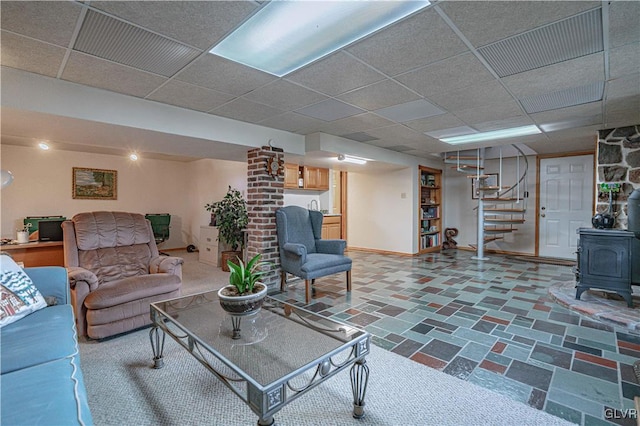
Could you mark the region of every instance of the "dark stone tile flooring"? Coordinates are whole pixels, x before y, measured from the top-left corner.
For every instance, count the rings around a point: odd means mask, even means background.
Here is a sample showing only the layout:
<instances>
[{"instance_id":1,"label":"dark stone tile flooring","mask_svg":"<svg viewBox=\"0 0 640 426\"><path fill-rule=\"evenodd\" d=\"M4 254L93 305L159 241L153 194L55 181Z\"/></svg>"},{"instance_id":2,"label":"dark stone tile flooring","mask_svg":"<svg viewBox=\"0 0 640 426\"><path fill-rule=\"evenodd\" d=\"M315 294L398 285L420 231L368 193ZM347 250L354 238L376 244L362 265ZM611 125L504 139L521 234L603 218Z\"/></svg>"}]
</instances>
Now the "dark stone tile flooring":
<instances>
[{"instance_id":1,"label":"dark stone tile flooring","mask_svg":"<svg viewBox=\"0 0 640 426\"><path fill-rule=\"evenodd\" d=\"M314 297L307 309L365 328L372 334L374 344L455 377L472 382L521 402L582 425L636 424L627 414L634 408L633 398L640 395L640 386L631 366L640 356L640 335L632 331L604 324L577 314L553 302L547 291L551 284L575 279L570 267L526 262L493 254L488 261L479 262L471 259L472 253L451 249L442 253L407 257L352 251L347 254L353 259L352 292L346 294L344 274L317 279ZM275 297L304 306L304 284L299 282Z\"/></svg>"}]
</instances>

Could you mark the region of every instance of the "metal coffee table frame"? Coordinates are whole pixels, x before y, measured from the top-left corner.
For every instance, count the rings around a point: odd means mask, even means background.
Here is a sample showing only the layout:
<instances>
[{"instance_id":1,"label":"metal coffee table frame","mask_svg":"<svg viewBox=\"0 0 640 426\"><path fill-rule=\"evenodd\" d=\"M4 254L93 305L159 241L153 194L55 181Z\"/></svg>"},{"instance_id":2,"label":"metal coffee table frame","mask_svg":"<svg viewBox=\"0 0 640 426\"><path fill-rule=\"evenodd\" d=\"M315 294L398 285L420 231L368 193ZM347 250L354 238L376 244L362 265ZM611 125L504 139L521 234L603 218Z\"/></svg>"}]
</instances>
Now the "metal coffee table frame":
<instances>
[{"instance_id":1,"label":"metal coffee table frame","mask_svg":"<svg viewBox=\"0 0 640 426\"><path fill-rule=\"evenodd\" d=\"M353 418L360 418L364 417L364 400L368 381L369 371L365 358L370 352L370 334L363 330L324 317L306 310L269 297L267 297L263 306L263 315L276 315L307 327L312 339L314 333L320 333L343 342L340 346L319 356L314 360L263 386L252 377L223 355L211 343L207 342L180 323L180 310L208 304L218 304L216 292L206 292L151 304L150 314L153 325L150 331L150 338L153 354L154 368L164 367L163 353L166 334L170 336L243 400L258 417L258 425L271 425L275 424L274 415L287 404L336 374L351 366L350 374L353 397ZM301 380L306 381L302 385L298 384Z\"/></svg>"}]
</instances>

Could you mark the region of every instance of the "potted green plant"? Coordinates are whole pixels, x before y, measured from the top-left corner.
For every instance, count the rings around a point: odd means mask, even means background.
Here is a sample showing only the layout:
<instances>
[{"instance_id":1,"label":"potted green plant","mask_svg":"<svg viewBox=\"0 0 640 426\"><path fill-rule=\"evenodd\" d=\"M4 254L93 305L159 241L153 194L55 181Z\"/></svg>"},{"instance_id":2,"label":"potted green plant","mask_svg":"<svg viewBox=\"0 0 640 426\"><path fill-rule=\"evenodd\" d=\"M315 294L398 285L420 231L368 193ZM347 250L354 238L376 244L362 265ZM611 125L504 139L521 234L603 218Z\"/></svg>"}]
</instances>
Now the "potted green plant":
<instances>
[{"instance_id":1,"label":"potted green plant","mask_svg":"<svg viewBox=\"0 0 640 426\"><path fill-rule=\"evenodd\" d=\"M226 261L230 270L229 285L225 286L218 290L218 295L220 304L223 309L232 316L233 332L233 339L240 339L240 323L241 317L255 314L260 310L267 292L268 288L265 284L259 281L261 277L270 270L266 268L272 264L266 262L260 261L260 253L245 264L240 258L237 258L237 264L230 260Z\"/></svg>"},{"instance_id":2,"label":"potted green plant","mask_svg":"<svg viewBox=\"0 0 640 426\"><path fill-rule=\"evenodd\" d=\"M228 245L231 249L222 252L222 257L221 266L224 271L229 271L228 264L228 259L234 259L241 256L241 250L244 244L244 240L243 231L246 227L248 223L248 215L246 206L246 202L239 190L233 189L229 186L228 191L221 201L216 202L205 205L205 209L213 213L218 231L218 240Z\"/></svg>"}]
</instances>

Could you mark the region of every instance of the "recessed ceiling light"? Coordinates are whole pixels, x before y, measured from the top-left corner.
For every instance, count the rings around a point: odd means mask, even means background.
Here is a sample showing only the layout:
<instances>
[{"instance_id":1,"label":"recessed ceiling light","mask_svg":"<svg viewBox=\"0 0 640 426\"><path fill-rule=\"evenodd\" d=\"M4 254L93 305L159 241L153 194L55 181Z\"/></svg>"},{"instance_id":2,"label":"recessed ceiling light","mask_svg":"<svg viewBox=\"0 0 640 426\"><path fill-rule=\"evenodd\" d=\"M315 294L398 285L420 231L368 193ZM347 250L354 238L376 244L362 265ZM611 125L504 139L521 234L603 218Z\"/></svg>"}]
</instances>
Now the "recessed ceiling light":
<instances>
[{"instance_id":1,"label":"recessed ceiling light","mask_svg":"<svg viewBox=\"0 0 640 426\"><path fill-rule=\"evenodd\" d=\"M482 132L458 136L440 138L440 141L451 144L460 144L493 140L509 138L542 133L536 125L532 125L519 127L499 130L486 132Z\"/></svg>"},{"instance_id":2,"label":"recessed ceiling light","mask_svg":"<svg viewBox=\"0 0 640 426\"><path fill-rule=\"evenodd\" d=\"M137 154L135 153L131 153L129 156L130 160L135 161L137 161L139 158Z\"/></svg>"},{"instance_id":3,"label":"recessed ceiling light","mask_svg":"<svg viewBox=\"0 0 640 426\"><path fill-rule=\"evenodd\" d=\"M412 1L271 1L212 49L211 53L271 74L281 77L364 37L428 6L430 2L426 0Z\"/></svg>"},{"instance_id":4,"label":"recessed ceiling light","mask_svg":"<svg viewBox=\"0 0 640 426\"><path fill-rule=\"evenodd\" d=\"M47 143L43 141L38 143L38 147L43 150L49 150L50 148L50 147Z\"/></svg>"}]
</instances>

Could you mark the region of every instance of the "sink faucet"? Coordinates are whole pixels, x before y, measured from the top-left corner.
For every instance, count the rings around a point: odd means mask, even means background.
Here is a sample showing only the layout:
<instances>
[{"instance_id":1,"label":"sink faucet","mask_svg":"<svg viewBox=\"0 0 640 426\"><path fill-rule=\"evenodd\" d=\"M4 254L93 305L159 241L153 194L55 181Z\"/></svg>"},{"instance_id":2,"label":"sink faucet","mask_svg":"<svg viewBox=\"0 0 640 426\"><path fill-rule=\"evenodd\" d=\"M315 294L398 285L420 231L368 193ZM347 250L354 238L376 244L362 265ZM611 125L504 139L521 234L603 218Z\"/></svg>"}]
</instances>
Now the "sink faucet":
<instances>
[{"instance_id":1,"label":"sink faucet","mask_svg":"<svg viewBox=\"0 0 640 426\"><path fill-rule=\"evenodd\" d=\"M318 210L318 204L317 200L313 199L310 204L310 210ZM315 208L314 206L315 203Z\"/></svg>"}]
</instances>

